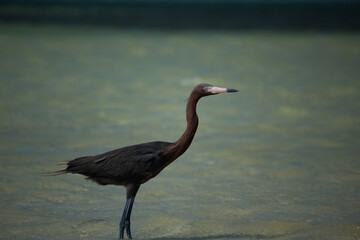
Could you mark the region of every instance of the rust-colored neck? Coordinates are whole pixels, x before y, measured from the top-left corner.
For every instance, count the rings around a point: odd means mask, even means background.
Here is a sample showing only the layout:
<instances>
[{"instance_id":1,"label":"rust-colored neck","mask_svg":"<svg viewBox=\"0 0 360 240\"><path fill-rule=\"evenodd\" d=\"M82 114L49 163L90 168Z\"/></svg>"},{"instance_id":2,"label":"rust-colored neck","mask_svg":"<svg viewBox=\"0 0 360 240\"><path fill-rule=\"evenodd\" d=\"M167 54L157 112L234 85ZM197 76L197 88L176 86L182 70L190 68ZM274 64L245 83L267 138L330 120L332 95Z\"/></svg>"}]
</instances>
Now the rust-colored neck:
<instances>
[{"instance_id":1,"label":"rust-colored neck","mask_svg":"<svg viewBox=\"0 0 360 240\"><path fill-rule=\"evenodd\" d=\"M170 164L173 161L181 155L187 150L191 143L195 135L198 125L198 117L196 111L196 106L198 101L201 97L197 92L193 91L190 95L187 104L186 108L186 112L187 126L185 131L179 139L168 147L163 154L164 154L165 159L166 158L168 162L166 165Z\"/></svg>"}]
</instances>

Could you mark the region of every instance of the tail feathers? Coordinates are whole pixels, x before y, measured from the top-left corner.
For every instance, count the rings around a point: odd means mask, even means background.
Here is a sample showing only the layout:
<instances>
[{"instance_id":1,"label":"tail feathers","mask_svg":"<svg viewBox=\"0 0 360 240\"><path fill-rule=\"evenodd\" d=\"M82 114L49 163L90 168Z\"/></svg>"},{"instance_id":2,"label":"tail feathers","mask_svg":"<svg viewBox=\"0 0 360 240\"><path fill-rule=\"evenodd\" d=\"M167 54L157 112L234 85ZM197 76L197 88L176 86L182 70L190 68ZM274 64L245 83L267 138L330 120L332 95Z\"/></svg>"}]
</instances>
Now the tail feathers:
<instances>
[{"instance_id":1,"label":"tail feathers","mask_svg":"<svg viewBox=\"0 0 360 240\"><path fill-rule=\"evenodd\" d=\"M73 173L86 174L91 168L94 163L93 158L94 157L88 156L87 157L83 157L77 158L67 163L67 167L65 171L65 172L69 173Z\"/></svg>"},{"instance_id":2,"label":"tail feathers","mask_svg":"<svg viewBox=\"0 0 360 240\"><path fill-rule=\"evenodd\" d=\"M92 163L92 158L90 157L81 157L70 161L57 164L60 166L65 166L65 169L60 170L51 172L40 173L43 175L48 176L56 176L61 175L67 173L81 173L81 174L87 171L88 166L89 168L89 163Z\"/></svg>"}]
</instances>

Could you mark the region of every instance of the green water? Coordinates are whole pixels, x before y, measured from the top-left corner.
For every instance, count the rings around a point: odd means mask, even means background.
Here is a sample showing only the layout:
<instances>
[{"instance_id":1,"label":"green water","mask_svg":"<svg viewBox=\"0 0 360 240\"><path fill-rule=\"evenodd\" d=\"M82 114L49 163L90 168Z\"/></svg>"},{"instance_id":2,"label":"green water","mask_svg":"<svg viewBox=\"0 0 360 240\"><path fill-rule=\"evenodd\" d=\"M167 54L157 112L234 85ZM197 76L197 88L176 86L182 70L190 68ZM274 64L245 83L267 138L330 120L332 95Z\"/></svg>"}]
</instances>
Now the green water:
<instances>
[{"instance_id":1,"label":"green water","mask_svg":"<svg viewBox=\"0 0 360 240\"><path fill-rule=\"evenodd\" d=\"M1 24L0 32L0 239L117 239L118 225L125 200L125 188L113 186L100 186L77 175L46 177L38 173L62 169L58 164L77 157L99 153L132 144L156 140L175 141L185 128L185 100L196 83L206 82L217 86L240 89L238 93L213 96L201 99L198 105L200 126L190 149L155 178L141 187L136 199L132 216L132 231L135 238L144 239L360 239L360 33L258 32L239 32L135 31L112 28L43 26Z\"/></svg>"}]
</instances>

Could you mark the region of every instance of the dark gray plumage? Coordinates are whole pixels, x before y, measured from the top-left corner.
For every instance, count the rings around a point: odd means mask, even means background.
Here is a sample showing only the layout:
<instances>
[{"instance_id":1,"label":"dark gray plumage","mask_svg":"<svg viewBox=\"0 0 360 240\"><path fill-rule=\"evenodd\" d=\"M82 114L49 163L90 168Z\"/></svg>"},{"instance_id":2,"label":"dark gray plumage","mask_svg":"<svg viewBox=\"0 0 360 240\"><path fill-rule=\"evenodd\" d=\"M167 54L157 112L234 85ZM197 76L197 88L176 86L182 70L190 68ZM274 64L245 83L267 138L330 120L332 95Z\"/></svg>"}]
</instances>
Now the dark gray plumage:
<instances>
[{"instance_id":1,"label":"dark gray plumage","mask_svg":"<svg viewBox=\"0 0 360 240\"><path fill-rule=\"evenodd\" d=\"M102 185L112 184L115 185L121 185L125 186L131 183L137 185L143 184L155 176L152 174L164 164L163 152L172 143L156 141L158 142L151 142L129 146L94 156L81 157L68 162L68 167L63 171L66 173L78 173L87 176L87 178L92 180Z\"/></svg>"}]
</instances>

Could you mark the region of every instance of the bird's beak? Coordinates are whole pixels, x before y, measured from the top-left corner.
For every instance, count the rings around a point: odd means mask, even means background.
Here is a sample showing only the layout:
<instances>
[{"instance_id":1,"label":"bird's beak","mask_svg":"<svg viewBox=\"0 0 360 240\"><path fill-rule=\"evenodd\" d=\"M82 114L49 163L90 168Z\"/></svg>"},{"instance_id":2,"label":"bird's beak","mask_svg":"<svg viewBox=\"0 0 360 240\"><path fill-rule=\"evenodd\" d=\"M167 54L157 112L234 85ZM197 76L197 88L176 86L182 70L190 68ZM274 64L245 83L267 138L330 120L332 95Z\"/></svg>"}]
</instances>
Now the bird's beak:
<instances>
[{"instance_id":1,"label":"bird's beak","mask_svg":"<svg viewBox=\"0 0 360 240\"><path fill-rule=\"evenodd\" d=\"M222 93L231 92L238 92L238 90L229 88L212 87L211 87L208 91L214 94Z\"/></svg>"},{"instance_id":2,"label":"bird's beak","mask_svg":"<svg viewBox=\"0 0 360 240\"><path fill-rule=\"evenodd\" d=\"M227 88L227 92L238 92L238 90L236 89Z\"/></svg>"}]
</instances>

